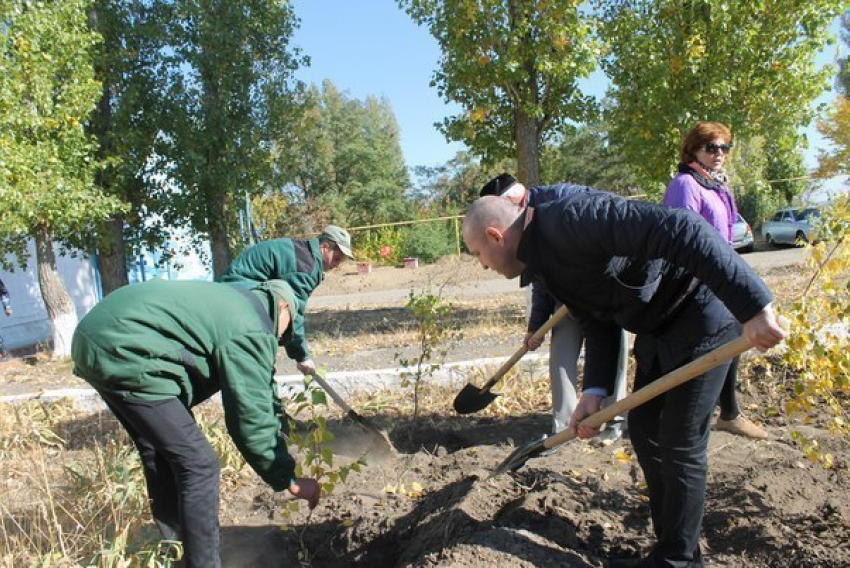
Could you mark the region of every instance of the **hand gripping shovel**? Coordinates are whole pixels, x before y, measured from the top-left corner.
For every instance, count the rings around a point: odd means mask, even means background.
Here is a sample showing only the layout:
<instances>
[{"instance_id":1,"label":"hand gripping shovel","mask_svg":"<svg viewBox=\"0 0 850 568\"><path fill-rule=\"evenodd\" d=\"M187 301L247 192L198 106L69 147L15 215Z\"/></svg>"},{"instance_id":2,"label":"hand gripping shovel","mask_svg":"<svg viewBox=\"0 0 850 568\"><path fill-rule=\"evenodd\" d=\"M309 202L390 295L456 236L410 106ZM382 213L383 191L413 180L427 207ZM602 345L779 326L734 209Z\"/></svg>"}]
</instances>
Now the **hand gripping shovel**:
<instances>
[{"instance_id":1,"label":"hand gripping shovel","mask_svg":"<svg viewBox=\"0 0 850 568\"><path fill-rule=\"evenodd\" d=\"M746 338L740 337L659 378L630 395L582 420L581 424L596 428L626 411L632 409L669 390L748 350L752 346ZM571 430L566 430L558 434L543 440L537 440L519 448L493 470L491 477L522 467L528 459L538 456L544 451L569 441L575 437Z\"/></svg>"},{"instance_id":2,"label":"hand gripping shovel","mask_svg":"<svg viewBox=\"0 0 850 568\"><path fill-rule=\"evenodd\" d=\"M325 392L329 394L336 404L345 412L347 417L351 419L364 429L381 450L390 454L395 454L395 450L385 433L372 424L361 415L351 408L339 394L335 390L334 391L319 371L312 374L312 378L318 383Z\"/></svg>"},{"instance_id":3,"label":"hand gripping shovel","mask_svg":"<svg viewBox=\"0 0 850 568\"><path fill-rule=\"evenodd\" d=\"M470 414L486 408L500 394L491 392L490 389L529 351L525 344L479 389L470 383L466 384L454 399L453 406L456 412L460 414ZM540 339L564 317L568 314L567 306L563 306L549 318L547 322L532 335L532 339Z\"/></svg>"}]
</instances>

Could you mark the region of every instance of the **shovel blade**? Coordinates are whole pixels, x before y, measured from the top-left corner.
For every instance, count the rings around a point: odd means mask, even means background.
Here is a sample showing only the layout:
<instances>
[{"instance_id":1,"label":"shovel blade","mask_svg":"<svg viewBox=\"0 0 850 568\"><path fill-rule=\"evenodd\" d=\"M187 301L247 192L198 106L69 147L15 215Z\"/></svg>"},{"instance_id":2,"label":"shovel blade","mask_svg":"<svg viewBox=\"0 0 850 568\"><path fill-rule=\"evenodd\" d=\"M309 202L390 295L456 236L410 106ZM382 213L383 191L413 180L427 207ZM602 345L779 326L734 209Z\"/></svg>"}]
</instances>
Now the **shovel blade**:
<instances>
[{"instance_id":1,"label":"shovel blade","mask_svg":"<svg viewBox=\"0 0 850 568\"><path fill-rule=\"evenodd\" d=\"M492 471L490 478L510 471L514 471L524 466L528 460L541 454L546 449L544 445L543 439L530 442L518 448L512 453Z\"/></svg>"},{"instance_id":2,"label":"shovel blade","mask_svg":"<svg viewBox=\"0 0 850 568\"><path fill-rule=\"evenodd\" d=\"M488 390L481 390L468 382L458 394L454 400L453 405L455 411L459 414L463 415L477 412L487 407L492 401L496 399L499 395Z\"/></svg>"},{"instance_id":3,"label":"shovel blade","mask_svg":"<svg viewBox=\"0 0 850 568\"><path fill-rule=\"evenodd\" d=\"M371 442L371 446L379 452L383 456L395 456L397 452L385 433L379 429L361 415L353 410L351 410L346 414L349 418L359 425L368 436Z\"/></svg>"}]
</instances>

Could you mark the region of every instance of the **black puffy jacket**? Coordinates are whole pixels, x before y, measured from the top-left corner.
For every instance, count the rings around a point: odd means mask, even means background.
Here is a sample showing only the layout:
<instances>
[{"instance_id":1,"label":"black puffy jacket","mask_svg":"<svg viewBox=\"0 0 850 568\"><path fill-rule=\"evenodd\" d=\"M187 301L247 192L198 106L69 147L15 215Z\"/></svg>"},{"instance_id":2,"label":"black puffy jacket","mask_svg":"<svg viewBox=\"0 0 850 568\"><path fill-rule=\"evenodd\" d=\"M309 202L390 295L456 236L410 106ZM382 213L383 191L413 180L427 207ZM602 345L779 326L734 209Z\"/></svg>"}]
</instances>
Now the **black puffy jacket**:
<instances>
[{"instance_id":1,"label":"black puffy jacket","mask_svg":"<svg viewBox=\"0 0 850 568\"><path fill-rule=\"evenodd\" d=\"M533 216L523 233L516 257L527 265L522 280L523 286L533 280L541 283L553 296L566 305L581 323L586 335L586 359L584 388L605 387L614 375L621 327L636 334L651 333L662 328L696 293L701 284L707 286L740 322L747 322L773 300L770 291L758 276L703 218L694 212L625 199L609 193L582 188L565 191L563 197L531 209Z\"/></svg>"}]
</instances>

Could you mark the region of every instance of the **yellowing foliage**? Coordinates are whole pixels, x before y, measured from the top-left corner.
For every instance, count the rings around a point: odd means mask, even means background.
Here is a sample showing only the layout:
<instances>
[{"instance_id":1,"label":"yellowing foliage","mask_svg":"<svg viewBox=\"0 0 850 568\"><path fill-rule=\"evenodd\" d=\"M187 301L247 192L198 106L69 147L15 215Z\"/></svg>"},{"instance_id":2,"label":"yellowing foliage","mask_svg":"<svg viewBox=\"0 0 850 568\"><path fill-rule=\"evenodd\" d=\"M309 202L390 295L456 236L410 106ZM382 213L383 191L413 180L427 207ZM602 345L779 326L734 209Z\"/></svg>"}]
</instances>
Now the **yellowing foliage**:
<instances>
[{"instance_id":1,"label":"yellowing foliage","mask_svg":"<svg viewBox=\"0 0 850 568\"><path fill-rule=\"evenodd\" d=\"M838 96L824 119L819 121L817 125L818 131L833 144L830 152L820 151L818 174L825 177L839 174L848 173L850 164L850 102L845 96Z\"/></svg>"},{"instance_id":2,"label":"yellowing foliage","mask_svg":"<svg viewBox=\"0 0 850 568\"><path fill-rule=\"evenodd\" d=\"M487 109L480 107L473 109L470 113L470 118L472 122L483 122L487 117Z\"/></svg>"},{"instance_id":3,"label":"yellowing foliage","mask_svg":"<svg viewBox=\"0 0 850 568\"><path fill-rule=\"evenodd\" d=\"M846 237L850 224L850 198L845 196L826 209L818 232L823 239L811 248L812 253L809 260L812 276L804 292L787 310L786 314L790 321L790 334L780 359L793 382L790 398L783 405L789 419L799 419L804 423L810 423L825 413L828 418L824 426L834 435L847 437L850 433L846 419L850 397L850 270L850 249ZM795 431L793 436L809 459L828 467L833 466L833 456L822 449L816 440L812 440Z\"/></svg>"}]
</instances>

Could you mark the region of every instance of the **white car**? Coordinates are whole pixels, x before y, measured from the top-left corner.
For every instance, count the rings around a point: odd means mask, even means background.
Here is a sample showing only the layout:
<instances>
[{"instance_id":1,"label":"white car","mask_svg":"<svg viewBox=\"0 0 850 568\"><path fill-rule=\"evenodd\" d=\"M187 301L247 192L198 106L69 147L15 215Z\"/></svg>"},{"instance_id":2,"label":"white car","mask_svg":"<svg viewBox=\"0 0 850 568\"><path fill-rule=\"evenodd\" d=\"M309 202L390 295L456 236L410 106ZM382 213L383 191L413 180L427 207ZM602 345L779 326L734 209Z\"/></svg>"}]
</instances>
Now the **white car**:
<instances>
[{"instance_id":1,"label":"white car","mask_svg":"<svg viewBox=\"0 0 850 568\"><path fill-rule=\"evenodd\" d=\"M754 236L750 225L739 213L736 221L732 228L733 240L733 248L740 253L752 252L754 249Z\"/></svg>"},{"instance_id":2,"label":"white car","mask_svg":"<svg viewBox=\"0 0 850 568\"><path fill-rule=\"evenodd\" d=\"M769 245L784 244L792 245L811 242L815 235L814 226L820 217L820 210L814 207L804 208L787 208L777 211L770 220L765 220L760 231Z\"/></svg>"}]
</instances>

